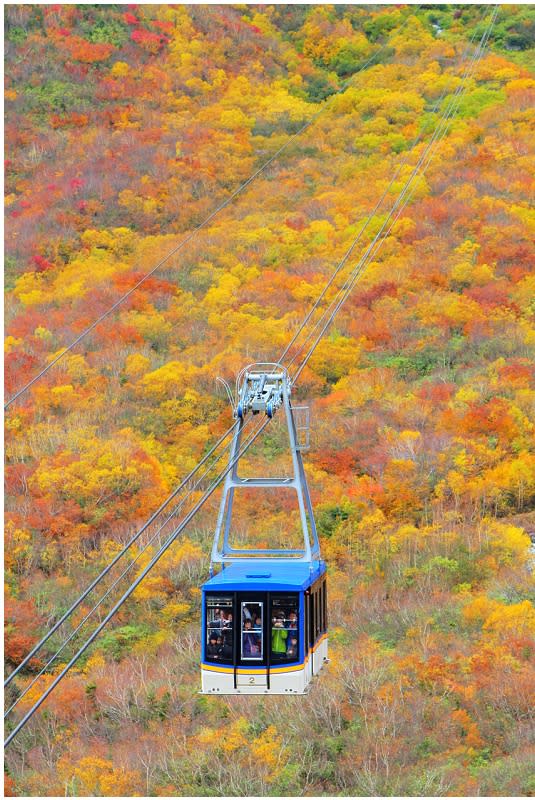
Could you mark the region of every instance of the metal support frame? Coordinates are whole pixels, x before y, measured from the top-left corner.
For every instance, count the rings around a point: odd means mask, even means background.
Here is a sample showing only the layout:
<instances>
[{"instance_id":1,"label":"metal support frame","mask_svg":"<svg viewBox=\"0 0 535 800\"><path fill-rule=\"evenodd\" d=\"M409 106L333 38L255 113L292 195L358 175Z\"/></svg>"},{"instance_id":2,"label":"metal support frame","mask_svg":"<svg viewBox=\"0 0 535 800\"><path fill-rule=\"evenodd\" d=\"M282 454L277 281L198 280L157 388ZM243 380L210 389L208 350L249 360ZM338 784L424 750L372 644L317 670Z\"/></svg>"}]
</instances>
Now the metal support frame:
<instances>
[{"instance_id":1,"label":"metal support frame","mask_svg":"<svg viewBox=\"0 0 535 800\"><path fill-rule=\"evenodd\" d=\"M281 364L255 364L243 370L238 379L236 413L238 425L235 431L228 462L236 461L226 477L217 520L211 559L212 563L228 563L233 561L259 558L310 562L320 558L319 544L310 496L303 465L293 412L290 400L291 384L287 370ZM297 495L303 538L303 549L248 549L232 548L229 542L235 491L244 488L292 488ZM263 411L271 417L280 406L284 409L293 467L293 476L285 478L240 478L238 473L239 467L239 453L245 415L250 410L254 415Z\"/></svg>"}]
</instances>

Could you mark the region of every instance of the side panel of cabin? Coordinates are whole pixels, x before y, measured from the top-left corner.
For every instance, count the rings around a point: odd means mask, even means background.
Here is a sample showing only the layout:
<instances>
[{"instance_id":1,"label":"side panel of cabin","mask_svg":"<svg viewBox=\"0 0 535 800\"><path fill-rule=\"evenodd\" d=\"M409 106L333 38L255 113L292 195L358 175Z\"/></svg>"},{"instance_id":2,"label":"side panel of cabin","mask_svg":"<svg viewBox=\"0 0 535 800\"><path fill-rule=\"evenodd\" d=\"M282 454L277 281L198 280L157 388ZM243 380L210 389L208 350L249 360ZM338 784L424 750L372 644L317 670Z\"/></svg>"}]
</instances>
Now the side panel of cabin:
<instances>
[{"instance_id":1,"label":"side panel of cabin","mask_svg":"<svg viewBox=\"0 0 535 800\"><path fill-rule=\"evenodd\" d=\"M308 662L308 671L311 676L318 673L328 658L328 638L327 593L326 574L324 573L305 591L305 658Z\"/></svg>"}]
</instances>

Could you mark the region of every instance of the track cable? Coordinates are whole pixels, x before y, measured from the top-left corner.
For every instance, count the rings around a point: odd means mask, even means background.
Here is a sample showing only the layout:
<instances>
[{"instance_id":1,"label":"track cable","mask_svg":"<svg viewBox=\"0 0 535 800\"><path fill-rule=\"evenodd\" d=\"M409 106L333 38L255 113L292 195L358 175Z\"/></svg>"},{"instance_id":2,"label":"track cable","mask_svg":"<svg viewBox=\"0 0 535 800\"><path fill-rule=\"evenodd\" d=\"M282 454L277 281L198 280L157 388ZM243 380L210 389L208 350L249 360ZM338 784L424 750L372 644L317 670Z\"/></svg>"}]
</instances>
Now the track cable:
<instances>
[{"instance_id":1,"label":"track cable","mask_svg":"<svg viewBox=\"0 0 535 800\"><path fill-rule=\"evenodd\" d=\"M143 547L129 563L123 571L112 583L98 601L86 615L50 659L16 699L4 714L4 720L8 716L58 657L67 645L76 635L97 610L105 600L134 566L142 556L156 540L165 526L173 519L191 496L225 454L232 448L232 439L225 447L210 466L205 471L182 499L178 505L168 516ZM242 429L246 427L250 420L247 419Z\"/></svg>"},{"instance_id":2,"label":"track cable","mask_svg":"<svg viewBox=\"0 0 535 800\"><path fill-rule=\"evenodd\" d=\"M4 748L8 746L13 739L31 718L42 704L84 653L115 614L132 594L142 581L157 563L188 524L216 490L221 482L269 423L270 419L266 417L249 438L248 442L242 446L237 454L219 474L214 480L211 485L184 518L175 530L125 592L67 664L44 691L33 705L10 733L4 742Z\"/></svg>"},{"instance_id":3,"label":"track cable","mask_svg":"<svg viewBox=\"0 0 535 800\"><path fill-rule=\"evenodd\" d=\"M463 94L466 90L466 82L472 75L482 56L497 13L496 6L492 17L464 74L459 85L444 110L431 138L427 143L408 179L378 231L343 285L338 291L335 297L306 334L305 339L286 365L288 368L294 362L329 311L334 303L334 309L292 379L294 384L338 311L348 297L358 278L363 272L373 256L377 255L381 248L384 240L390 233L397 220L409 201L415 187L408 193L414 179L424 174L433 157L433 151L447 134L449 121L456 111ZM350 246L334 273L336 275L347 260L359 239L363 229L368 225L377 210L377 205L364 226ZM307 316L307 320L318 307L332 281L331 279ZM294 335L293 341L295 341L304 328L303 324ZM380 204L394 181L396 175L378 203ZM395 211L396 217L385 232L386 227ZM342 294L341 302L337 301Z\"/></svg>"},{"instance_id":4,"label":"track cable","mask_svg":"<svg viewBox=\"0 0 535 800\"><path fill-rule=\"evenodd\" d=\"M136 533L130 539L122 549L91 583L46 634L32 649L10 674L4 682L6 688L25 665L40 651L42 647L88 596L150 526L188 484L200 469L222 444L225 439L237 428L237 420L217 441L196 466L182 481Z\"/></svg>"}]
</instances>

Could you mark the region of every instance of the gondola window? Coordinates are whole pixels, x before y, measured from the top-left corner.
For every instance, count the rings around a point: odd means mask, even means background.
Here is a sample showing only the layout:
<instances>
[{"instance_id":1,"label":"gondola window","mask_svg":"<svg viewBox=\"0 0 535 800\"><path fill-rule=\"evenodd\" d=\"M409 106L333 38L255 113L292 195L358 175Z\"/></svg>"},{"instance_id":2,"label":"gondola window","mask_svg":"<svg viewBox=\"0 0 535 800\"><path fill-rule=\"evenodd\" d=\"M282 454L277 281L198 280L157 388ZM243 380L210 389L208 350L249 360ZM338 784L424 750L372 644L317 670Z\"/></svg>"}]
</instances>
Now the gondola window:
<instances>
[{"instance_id":1,"label":"gondola window","mask_svg":"<svg viewBox=\"0 0 535 800\"><path fill-rule=\"evenodd\" d=\"M206 633L205 650L207 660L223 663L232 663L233 649L233 600L232 595L219 595L217 596L207 596L206 603Z\"/></svg>"},{"instance_id":2,"label":"gondola window","mask_svg":"<svg viewBox=\"0 0 535 800\"><path fill-rule=\"evenodd\" d=\"M241 602L241 658L245 661L261 661L263 658L263 602Z\"/></svg>"},{"instance_id":3,"label":"gondola window","mask_svg":"<svg viewBox=\"0 0 535 800\"><path fill-rule=\"evenodd\" d=\"M272 598L270 611L271 629L270 641L271 647L271 659L272 663L281 662L296 661L299 657L299 610L297 594L289 594Z\"/></svg>"}]
</instances>

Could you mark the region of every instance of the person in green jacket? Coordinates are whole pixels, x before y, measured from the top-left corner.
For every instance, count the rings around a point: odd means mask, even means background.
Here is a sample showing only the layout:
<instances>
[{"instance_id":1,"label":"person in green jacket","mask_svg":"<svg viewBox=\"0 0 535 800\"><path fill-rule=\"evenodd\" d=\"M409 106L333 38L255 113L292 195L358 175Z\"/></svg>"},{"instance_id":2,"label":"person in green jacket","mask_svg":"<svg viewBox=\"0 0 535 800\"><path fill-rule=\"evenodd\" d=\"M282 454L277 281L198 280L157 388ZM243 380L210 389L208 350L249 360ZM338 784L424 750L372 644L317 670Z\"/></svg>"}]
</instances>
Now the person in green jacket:
<instances>
[{"instance_id":1,"label":"person in green jacket","mask_svg":"<svg viewBox=\"0 0 535 800\"><path fill-rule=\"evenodd\" d=\"M273 620L272 635L272 651L273 653L281 656L286 654L286 640L289 632L284 627L283 617L278 617Z\"/></svg>"}]
</instances>

